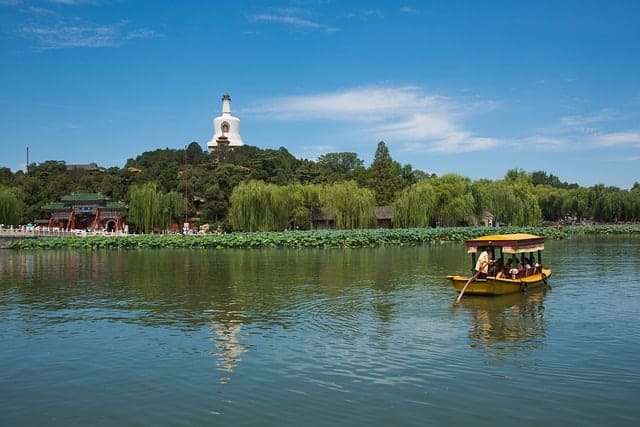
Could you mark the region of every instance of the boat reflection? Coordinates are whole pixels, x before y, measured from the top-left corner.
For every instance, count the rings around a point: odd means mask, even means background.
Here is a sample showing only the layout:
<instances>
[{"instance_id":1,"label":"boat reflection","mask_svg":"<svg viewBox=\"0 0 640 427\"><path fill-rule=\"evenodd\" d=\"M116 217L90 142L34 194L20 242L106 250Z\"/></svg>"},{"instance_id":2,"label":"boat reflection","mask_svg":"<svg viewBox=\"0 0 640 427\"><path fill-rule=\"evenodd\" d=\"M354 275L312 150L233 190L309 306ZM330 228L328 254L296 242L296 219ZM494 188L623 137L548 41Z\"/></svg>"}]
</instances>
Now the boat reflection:
<instances>
[{"instance_id":1,"label":"boat reflection","mask_svg":"<svg viewBox=\"0 0 640 427\"><path fill-rule=\"evenodd\" d=\"M491 357L504 357L522 351L531 350L543 346L546 329L544 317L544 297L550 288L546 287L539 290L524 294L513 294L491 298L481 297L468 297L463 299L461 306L472 315L472 324L469 332L470 346L488 351Z\"/></svg>"}]
</instances>

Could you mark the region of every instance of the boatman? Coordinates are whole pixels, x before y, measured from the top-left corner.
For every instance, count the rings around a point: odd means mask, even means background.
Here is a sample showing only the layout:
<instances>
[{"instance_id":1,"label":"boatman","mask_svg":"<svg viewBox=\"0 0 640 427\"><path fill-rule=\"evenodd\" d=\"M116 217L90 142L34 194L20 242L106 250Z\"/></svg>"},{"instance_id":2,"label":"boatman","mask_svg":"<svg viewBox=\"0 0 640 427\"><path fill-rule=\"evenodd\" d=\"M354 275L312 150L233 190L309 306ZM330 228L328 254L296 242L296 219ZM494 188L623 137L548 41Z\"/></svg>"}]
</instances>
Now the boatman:
<instances>
[{"instance_id":1,"label":"boatman","mask_svg":"<svg viewBox=\"0 0 640 427\"><path fill-rule=\"evenodd\" d=\"M489 266L493 261L491 260L489 255L488 248L484 248L479 257L476 263L475 269L477 278L484 279L488 275Z\"/></svg>"}]
</instances>

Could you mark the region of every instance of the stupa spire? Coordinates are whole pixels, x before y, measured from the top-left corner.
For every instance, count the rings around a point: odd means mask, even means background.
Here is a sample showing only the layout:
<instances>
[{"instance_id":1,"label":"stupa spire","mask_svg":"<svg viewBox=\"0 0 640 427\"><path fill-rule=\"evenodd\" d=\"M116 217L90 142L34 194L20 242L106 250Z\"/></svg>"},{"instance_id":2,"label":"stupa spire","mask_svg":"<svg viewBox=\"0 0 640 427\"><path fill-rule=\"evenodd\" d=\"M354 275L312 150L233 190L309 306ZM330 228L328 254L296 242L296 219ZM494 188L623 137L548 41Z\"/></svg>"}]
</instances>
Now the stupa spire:
<instances>
[{"instance_id":1,"label":"stupa spire","mask_svg":"<svg viewBox=\"0 0 640 427\"><path fill-rule=\"evenodd\" d=\"M218 147L222 145L232 147L239 146L243 146L244 144L239 132L240 121L238 118L231 115L231 98L228 92L224 92L222 99L222 114L219 116L213 119L214 135L207 145L210 152L214 151Z\"/></svg>"},{"instance_id":2,"label":"stupa spire","mask_svg":"<svg viewBox=\"0 0 640 427\"><path fill-rule=\"evenodd\" d=\"M225 92L222 98L222 115L227 115L225 114L231 115L231 98L228 92Z\"/></svg>"}]
</instances>

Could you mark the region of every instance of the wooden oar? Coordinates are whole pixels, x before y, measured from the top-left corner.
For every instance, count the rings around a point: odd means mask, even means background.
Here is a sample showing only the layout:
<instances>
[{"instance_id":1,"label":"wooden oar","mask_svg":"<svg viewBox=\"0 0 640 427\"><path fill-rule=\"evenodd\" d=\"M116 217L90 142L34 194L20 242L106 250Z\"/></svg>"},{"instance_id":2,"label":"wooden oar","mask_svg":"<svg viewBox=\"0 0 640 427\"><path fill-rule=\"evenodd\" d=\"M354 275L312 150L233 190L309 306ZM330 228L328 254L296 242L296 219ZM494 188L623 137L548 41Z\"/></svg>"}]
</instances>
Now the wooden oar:
<instances>
[{"instance_id":1,"label":"wooden oar","mask_svg":"<svg viewBox=\"0 0 640 427\"><path fill-rule=\"evenodd\" d=\"M455 304L458 304L460 301L465 291L469 284L473 282L477 278L480 273L480 271L478 271L477 273L468 280L462 289L460 293L455 302Z\"/></svg>"}]
</instances>

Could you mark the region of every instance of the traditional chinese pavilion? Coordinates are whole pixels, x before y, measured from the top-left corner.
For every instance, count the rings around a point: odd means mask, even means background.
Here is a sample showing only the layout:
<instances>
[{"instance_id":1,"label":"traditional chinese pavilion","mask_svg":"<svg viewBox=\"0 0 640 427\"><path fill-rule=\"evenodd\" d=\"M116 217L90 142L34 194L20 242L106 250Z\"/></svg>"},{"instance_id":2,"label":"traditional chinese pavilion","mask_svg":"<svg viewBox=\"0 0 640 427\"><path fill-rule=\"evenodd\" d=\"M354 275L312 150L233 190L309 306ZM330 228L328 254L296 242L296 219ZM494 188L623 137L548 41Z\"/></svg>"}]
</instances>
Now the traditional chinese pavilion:
<instances>
[{"instance_id":1,"label":"traditional chinese pavilion","mask_svg":"<svg viewBox=\"0 0 640 427\"><path fill-rule=\"evenodd\" d=\"M58 227L65 230L82 229L103 230L111 232L123 230L123 221L122 217L127 207L124 203L118 202L110 201L108 197L100 193L72 193L61 198L59 202L50 203L42 208L50 212L49 227Z\"/></svg>"}]
</instances>

